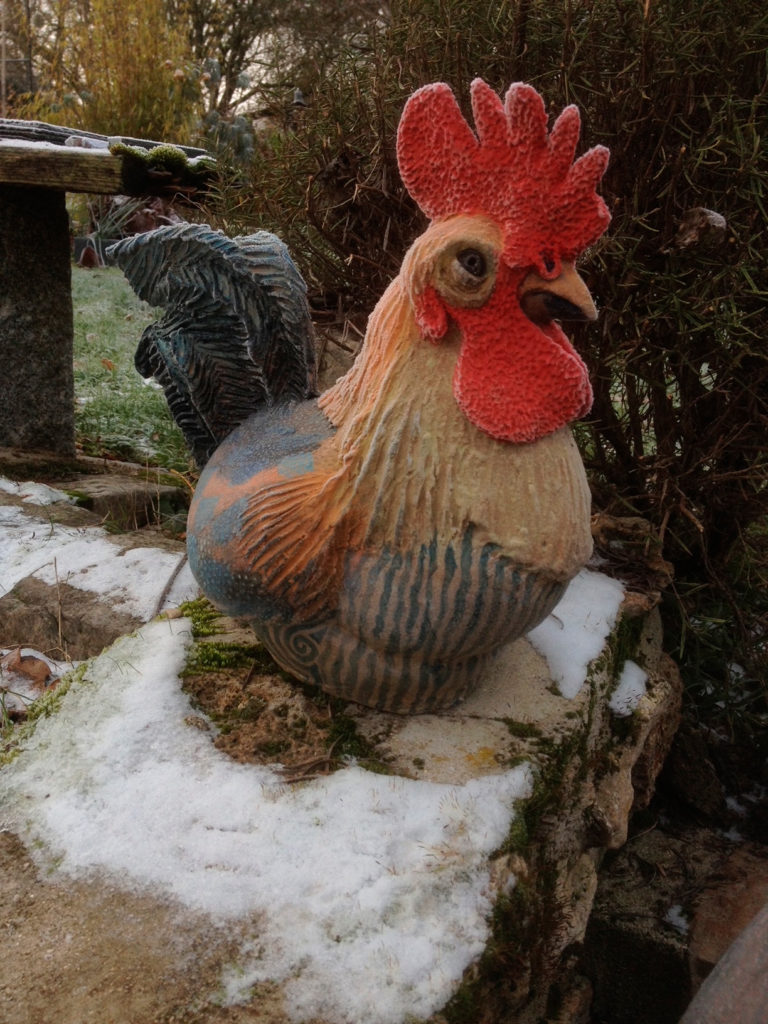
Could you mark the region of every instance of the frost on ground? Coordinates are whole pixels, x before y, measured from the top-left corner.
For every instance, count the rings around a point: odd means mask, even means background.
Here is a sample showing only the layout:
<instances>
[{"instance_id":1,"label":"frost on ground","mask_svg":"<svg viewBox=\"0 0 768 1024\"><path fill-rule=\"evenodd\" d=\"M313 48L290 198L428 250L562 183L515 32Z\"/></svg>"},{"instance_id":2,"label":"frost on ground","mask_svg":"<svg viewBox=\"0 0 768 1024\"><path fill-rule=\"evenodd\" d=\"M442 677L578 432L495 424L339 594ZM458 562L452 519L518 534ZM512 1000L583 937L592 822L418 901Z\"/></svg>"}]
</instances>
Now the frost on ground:
<instances>
[{"instance_id":1,"label":"frost on ground","mask_svg":"<svg viewBox=\"0 0 768 1024\"><path fill-rule=\"evenodd\" d=\"M77 878L101 873L114 883L161 892L216 919L258 921L258 934L243 948L241 963L222 980L227 1001L247 999L250 986L265 980L283 981L287 1005L295 1021L321 1015L332 1021L396 1024L411 1015L429 1016L450 998L466 968L485 949L493 900L487 859L508 833L515 801L530 793L531 777L526 765L456 787L372 774L352 765L327 778L295 787L284 784L270 768L234 763L214 748L207 734L185 723L192 710L177 681L190 640L186 620L156 621L120 641L88 665L86 680L72 687L59 713L40 723L24 751L0 776L0 800L13 828L61 872Z\"/></svg>"},{"instance_id":2,"label":"frost on ground","mask_svg":"<svg viewBox=\"0 0 768 1024\"><path fill-rule=\"evenodd\" d=\"M664 920L667 924L671 925L675 930L681 934L687 934L690 926L687 918L680 904L676 904L669 907L665 913Z\"/></svg>"}]
</instances>

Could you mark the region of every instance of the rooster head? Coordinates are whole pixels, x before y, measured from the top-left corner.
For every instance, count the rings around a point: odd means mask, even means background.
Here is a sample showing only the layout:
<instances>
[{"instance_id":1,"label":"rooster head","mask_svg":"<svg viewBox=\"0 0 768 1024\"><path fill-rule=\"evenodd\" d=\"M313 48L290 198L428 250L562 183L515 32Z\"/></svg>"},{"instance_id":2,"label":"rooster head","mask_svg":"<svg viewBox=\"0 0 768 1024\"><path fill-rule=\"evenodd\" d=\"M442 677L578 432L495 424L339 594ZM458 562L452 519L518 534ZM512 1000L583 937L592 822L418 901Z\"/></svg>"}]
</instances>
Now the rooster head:
<instances>
[{"instance_id":1,"label":"rooster head","mask_svg":"<svg viewBox=\"0 0 768 1024\"><path fill-rule=\"evenodd\" d=\"M402 273L410 293L418 325L425 336L438 344L454 325L462 336L453 379L454 398L473 424L497 439L519 443L534 441L588 412L593 398L585 366L561 329L560 319L595 320L596 308L574 265L577 257L605 231L611 217L596 188L608 162L608 150L599 145L573 161L581 125L577 107L567 106L548 133L546 111L541 96L528 84L512 84L503 101L479 78L470 86L476 133L468 126L448 85L432 84L417 91L406 104L398 131L398 161L405 186L432 223L407 254Z\"/></svg>"}]
</instances>

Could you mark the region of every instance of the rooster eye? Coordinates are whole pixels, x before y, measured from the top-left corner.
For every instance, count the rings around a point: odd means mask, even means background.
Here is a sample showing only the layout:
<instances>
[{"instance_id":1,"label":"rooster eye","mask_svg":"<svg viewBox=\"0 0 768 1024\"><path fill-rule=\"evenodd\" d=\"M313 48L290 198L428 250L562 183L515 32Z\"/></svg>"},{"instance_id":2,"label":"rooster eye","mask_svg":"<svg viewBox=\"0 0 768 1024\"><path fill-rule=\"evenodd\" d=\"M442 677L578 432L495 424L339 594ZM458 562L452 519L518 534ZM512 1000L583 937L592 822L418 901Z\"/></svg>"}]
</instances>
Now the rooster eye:
<instances>
[{"instance_id":1,"label":"rooster eye","mask_svg":"<svg viewBox=\"0 0 768 1024\"><path fill-rule=\"evenodd\" d=\"M438 255L435 264L433 281L438 293L450 307L463 308L478 308L485 304L494 289L499 254L492 244L484 244L483 240L473 237L457 239L453 244L446 245Z\"/></svg>"},{"instance_id":2,"label":"rooster eye","mask_svg":"<svg viewBox=\"0 0 768 1024\"><path fill-rule=\"evenodd\" d=\"M456 258L463 269L476 278L480 278L484 277L487 271L487 264L485 256L482 253L475 249L468 248L458 253Z\"/></svg>"}]
</instances>

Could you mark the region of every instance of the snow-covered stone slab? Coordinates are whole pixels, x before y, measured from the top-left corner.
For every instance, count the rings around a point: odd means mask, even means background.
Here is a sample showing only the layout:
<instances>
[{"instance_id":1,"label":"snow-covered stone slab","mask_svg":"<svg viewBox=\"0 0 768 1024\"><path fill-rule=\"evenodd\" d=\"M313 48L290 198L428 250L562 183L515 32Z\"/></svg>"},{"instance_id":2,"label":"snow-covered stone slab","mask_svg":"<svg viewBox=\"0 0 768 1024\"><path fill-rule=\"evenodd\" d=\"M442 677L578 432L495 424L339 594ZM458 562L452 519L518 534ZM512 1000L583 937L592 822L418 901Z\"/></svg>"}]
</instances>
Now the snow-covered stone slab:
<instances>
[{"instance_id":1,"label":"snow-covered stone slab","mask_svg":"<svg viewBox=\"0 0 768 1024\"><path fill-rule=\"evenodd\" d=\"M532 772L525 764L454 786L370 773L353 765L298 787L284 783L272 768L238 765L214 748L208 735L184 722L193 711L178 682L190 636L187 621L158 621L116 644L88 666L55 715L40 724L24 750L0 776L0 798L15 831L67 876L83 879L95 871L129 888L157 891L216 920L259 921L257 932L248 934L237 966L224 971L222 983L227 1001L246 1000L254 983L281 980L291 1018L398 1024L409 1016L426 1017L447 1003L468 967L481 955L490 935L489 920L497 894L488 860L505 839L518 800L531 794ZM352 969L358 984L347 984Z\"/></svg>"},{"instance_id":2,"label":"snow-covered stone slab","mask_svg":"<svg viewBox=\"0 0 768 1024\"><path fill-rule=\"evenodd\" d=\"M99 516L73 506L67 492L29 482L2 481L0 490L0 618L4 644L47 646L36 636L10 634L33 621L14 611L19 594L33 604L56 596L52 635L72 627L72 608L92 602L103 611L108 644L116 621L131 630L35 705L38 716L0 749L0 898L14 923L0 966L0 1020L14 1024L32 1019L110 1019L119 1024L150 1024L174 1017L190 1024L258 1021L262 1024L408 1024L464 1018L524 1023L539 1020L553 989L563 985L562 951L582 937L593 899L597 864L604 849L622 845L632 804L647 801L678 720L679 679L661 650L659 612L614 579L589 569L579 575L549 619L530 635L501 650L474 694L447 714L400 717L340 703L295 686L261 658L234 669L206 669L200 651L248 653L253 634L222 618L216 637L193 638L188 618L148 620L159 606L196 596L195 582L180 574L167 594L184 545L148 530L114 536L99 526ZM350 757L327 728L329 720L353 730L366 756ZM225 719L202 695L228 692L234 713Z\"/></svg>"},{"instance_id":3,"label":"snow-covered stone slab","mask_svg":"<svg viewBox=\"0 0 768 1024\"><path fill-rule=\"evenodd\" d=\"M519 963L551 961L586 925L600 846L614 845L630 808L614 798L632 783L615 785L618 768L628 777L658 714L674 714L674 687L648 659L646 706L636 711L633 742L610 734L609 692L617 674L603 642L603 666L591 667L575 697L565 697L551 680L545 658L525 639L503 651L484 689L451 714L408 718L351 708L360 732L371 736L391 774L375 774L351 762L325 777L291 786L273 765L237 764L217 749L178 681L192 642L188 620L157 620L118 642L83 668L56 712L41 722L0 777L0 798L6 827L20 836L50 884L93 884L175 906L186 926L217 937L226 927L239 937L221 961L216 985L194 990L194 1004L257 1006L265 989L278 994L275 1021L384 1024L430 1020L455 998L475 998L479 1015L492 990L506 989L517 1014L540 1004L553 979L545 974L521 991L521 976L497 977L511 950ZM605 640L615 634L618 600L595 609ZM646 628L634 654L642 660Z\"/></svg>"}]
</instances>

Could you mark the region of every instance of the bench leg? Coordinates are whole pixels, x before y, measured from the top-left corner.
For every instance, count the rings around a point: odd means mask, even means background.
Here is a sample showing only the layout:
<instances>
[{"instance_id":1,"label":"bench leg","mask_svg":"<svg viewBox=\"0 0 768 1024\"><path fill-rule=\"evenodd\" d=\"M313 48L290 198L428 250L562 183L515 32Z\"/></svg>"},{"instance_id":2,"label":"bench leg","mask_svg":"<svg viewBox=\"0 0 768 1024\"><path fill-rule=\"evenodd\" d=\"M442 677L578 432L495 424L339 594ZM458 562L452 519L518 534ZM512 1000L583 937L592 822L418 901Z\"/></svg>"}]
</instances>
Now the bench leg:
<instances>
[{"instance_id":1,"label":"bench leg","mask_svg":"<svg viewBox=\"0 0 768 1024\"><path fill-rule=\"evenodd\" d=\"M0 378L3 387L0 402L0 446L75 455L73 359L73 333L69 228L64 193L51 189L0 185Z\"/></svg>"}]
</instances>

